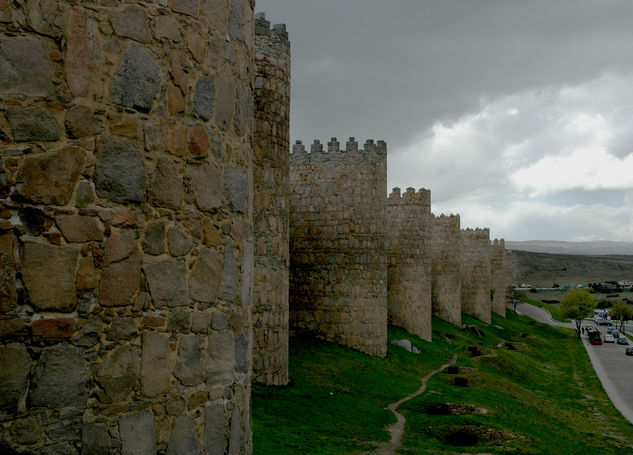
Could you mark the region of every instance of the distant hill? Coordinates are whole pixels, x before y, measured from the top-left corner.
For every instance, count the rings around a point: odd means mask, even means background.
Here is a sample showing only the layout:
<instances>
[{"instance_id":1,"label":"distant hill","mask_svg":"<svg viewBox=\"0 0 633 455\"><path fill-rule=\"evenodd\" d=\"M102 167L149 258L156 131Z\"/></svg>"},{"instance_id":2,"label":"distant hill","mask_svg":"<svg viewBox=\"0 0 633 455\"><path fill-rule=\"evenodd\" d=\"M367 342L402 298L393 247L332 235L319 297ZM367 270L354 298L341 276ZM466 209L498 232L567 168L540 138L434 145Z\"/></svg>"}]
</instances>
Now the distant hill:
<instances>
[{"instance_id":1,"label":"distant hill","mask_svg":"<svg viewBox=\"0 0 633 455\"><path fill-rule=\"evenodd\" d=\"M594 282L629 280L633 280L633 255L590 255L568 254L551 254L513 250L513 274L515 283L524 283L539 287L549 287L558 282L562 286L567 284L572 285ZM506 242L506 248L510 248Z\"/></svg>"},{"instance_id":2,"label":"distant hill","mask_svg":"<svg viewBox=\"0 0 633 455\"><path fill-rule=\"evenodd\" d=\"M524 241L520 242L514 241L505 241L506 249L526 251L540 253L560 254L581 255L633 255L633 242L600 241L582 242L548 241L535 240L533 241Z\"/></svg>"}]
</instances>

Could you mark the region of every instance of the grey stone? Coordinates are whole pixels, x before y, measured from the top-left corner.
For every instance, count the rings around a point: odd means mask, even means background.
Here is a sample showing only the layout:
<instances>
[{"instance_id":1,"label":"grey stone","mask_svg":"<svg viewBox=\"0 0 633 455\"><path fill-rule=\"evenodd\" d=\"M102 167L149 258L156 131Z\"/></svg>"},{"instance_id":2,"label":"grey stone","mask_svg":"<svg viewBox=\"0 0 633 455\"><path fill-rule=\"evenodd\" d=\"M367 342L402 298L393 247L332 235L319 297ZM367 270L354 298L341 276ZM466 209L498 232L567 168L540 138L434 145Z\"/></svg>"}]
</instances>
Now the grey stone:
<instances>
[{"instance_id":1,"label":"grey stone","mask_svg":"<svg viewBox=\"0 0 633 455\"><path fill-rule=\"evenodd\" d=\"M149 193L150 201L154 206L176 209L180 208L184 198L184 188L182 176L178 174L178 169L172 160L164 156L159 156Z\"/></svg>"},{"instance_id":2,"label":"grey stone","mask_svg":"<svg viewBox=\"0 0 633 455\"><path fill-rule=\"evenodd\" d=\"M108 398L113 402L127 401L134 392L138 388L140 367L140 359L137 350L129 345L124 345L108 352L96 375L96 380L104 390Z\"/></svg>"},{"instance_id":3,"label":"grey stone","mask_svg":"<svg viewBox=\"0 0 633 455\"><path fill-rule=\"evenodd\" d=\"M242 373L248 373L248 362L250 357L250 353L248 343L248 338L242 332L238 332L235 334L236 354L236 371Z\"/></svg>"},{"instance_id":4,"label":"grey stone","mask_svg":"<svg viewBox=\"0 0 633 455\"><path fill-rule=\"evenodd\" d=\"M224 77L221 77L218 82L216 109L216 121L220 128L226 131L232 124L233 113L236 101L235 96L235 89L230 80Z\"/></svg>"},{"instance_id":5,"label":"grey stone","mask_svg":"<svg viewBox=\"0 0 633 455\"><path fill-rule=\"evenodd\" d=\"M53 441L77 441L81 439L81 432L82 422L81 417L76 417L69 420L58 420L54 422L45 429L47 434Z\"/></svg>"},{"instance_id":6,"label":"grey stone","mask_svg":"<svg viewBox=\"0 0 633 455\"><path fill-rule=\"evenodd\" d=\"M149 152L157 152L164 149L164 136L163 131L158 128L155 124L148 122L144 124L144 130L145 150Z\"/></svg>"},{"instance_id":7,"label":"grey stone","mask_svg":"<svg viewBox=\"0 0 633 455\"><path fill-rule=\"evenodd\" d=\"M30 96L46 96L51 94L53 90L52 75L47 47L43 39L31 35L27 36L12 36L2 35L0 39L0 93L15 94Z\"/></svg>"},{"instance_id":8,"label":"grey stone","mask_svg":"<svg viewBox=\"0 0 633 455\"><path fill-rule=\"evenodd\" d=\"M236 455L241 452L242 440L241 413L239 407L235 406L232 412L230 424L230 433L229 442L228 455Z\"/></svg>"},{"instance_id":9,"label":"grey stone","mask_svg":"<svg viewBox=\"0 0 633 455\"><path fill-rule=\"evenodd\" d=\"M105 244L105 251L104 260L106 264L120 261L130 256L136 249L136 239L132 230L112 230L110 236Z\"/></svg>"},{"instance_id":10,"label":"grey stone","mask_svg":"<svg viewBox=\"0 0 633 455\"><path fill-rule=\"evenodd\" d=\"M189 15L194 17L198 15L199 0L172 0L171 5L173 11Z\"/></svg>"},{"instance_id":11,"label":"grey stone","mask_svg":"<svg viewBox=\"0 0 633 455\"><path fill-rule=\"evenodd\" d=\"M138 330L133 318L125 317L117 317L112 320L111 327L107 335L107 340L114 341L126 340L130 340L134 338L138 335Z\"/></svg>"},{"instance_id":12,"label":"grey stone","mask_svg":"<svg viewBox=\"0 0 633 455\"><path fill-rule=\"evenodd\" d=\"M168 328L171 332L176 333L189 333L191 324L190 315L190 311L188 310L184 311L175 312L171 313L168 319Z\"/></svg>"},{"instance_id":13,"label":"grey stone","mask_svg":"<svg viewBox=\"0 0 633 455\"><path fill-rule=\"evenodd\" d=\"M64 312L73 312L77 304L76 292L76 278L75 273L79 251L77 247L57 246L31 241L25 241L21 269L24 282L28 291L31 304L38 311L50 310Z\"/></svg>"},{"instance_id":14,"label":"grey stone","mask_svg":"<svg viewBox=\"0 0 633 455\"><path fill-rule=\"evenodd\" d=\"M189 290L191 298L197 301L211 303L215 302L219 294L223 270L223 258L221 253L214 249L205 248L201 248L200 253L191 271L189 279Z\"/></svg>"},{"instance_id":15,"label":"grey stone","mask_svg":"<svg viewBox=\"0 0 633 455\"><path fill-rule=\"evenodd\" d=\"M97 194L101 197L108 198L115 202L123 203L134 202L141 202L145 199L146 185L146 174L139 145L135 142L110 136L100 137L97 148L97 163L95 171L95 182Z\"/></svg>"},{"instance_id":16,"label":"grey stone","mask_svg":"<svg viewBox=\"0 0 633 455\"><path fill-rule=\"evenodd\" d=\"M143 8L136 6L129 6L120 11L113 11L110 15L110 21L116 34L120 36L132 39L144 43L150 42L151 38L147 17Z\"/></svg>"},{"instance_id":17,"label":"grey stone","mask_svg":"<svg viewBox=\"0 0 633 455\"><path fill-rule=\"evenodd\" d=\"M12 131L13 137L16 142L33 141L54 141L60 138L62 131L54 117L44 110L36 107L37 108L14 108L8 110L8 119L12 127Z\"/></svg>"},{"instance_id":18,"label":"grey stone","mask_svg":"<svg viewBox=\"0 0 633 455\"><path fill-rule=\"evenodd\" d=\"M194 243L184 231L177 227L173 226L168 229L167 234L168 243L169 249L170 254L175 257L182 256L186 255L193 247Z\"/></svg>"},{"instance_id":19,"label":"grey stone","mask_svg":"<svg viewBox=\"0 0 633 455\"><path fill-rule=\"evenodd\" d=\"M204 446L206 455L224 455L225 435L225 429L224 408L222 400L216 400L205 407Z\"/></svg>"},{"instance_id":20,"label":"grey stone","mask_svg":"<svg viewBox=\"0 0 633 455\"><path fill-rule=\"evenodd\" d=\"M254 264L254 258L253 243L248 240L244 240L244 256L242 266L242 288L241 292L242 296L242 306L247 307L251 301L252 279Z\"/></svg>"},{"instance_id":21,"label":"grey stone","mask_svg":"<svg viewBox=\"0 0 633 455\"><path fill-rule=\"evenodd\" d=\"M95 345L100 342L102 330L102 322L97 318L93 317L86 322L79 330L74 333L71 339L72 344L81 347L90 347Z\"/></svg>"},{"instance_id":22,"label":"grey stone","mask_svg":"<svg viewBox=\"0 0 633 455\"><path fill-rule=\"evenodd\" d=\"M205 211L210 211L221 206L222 202L222 185L220 169L213 164L206 163L191 170L191 174L196 202L199 209Z\"/></svg>"},{"instance_id":23,"label":"grey stone","mask_svg":"<svg viewBox=\"0 0 633 455\"><path fill-rule=\"evenodd\" d=\"M38 450L37 455L67 455L71 452L70 448L70 444L65 442L59 442L61 443L56 443L42 448Z\"/></svg>"},{"instance_id":24,"label":"grey stone","mask_svg":"<svg viewBox=\"0 0 633 455\"><path fill-rule=\"evenodd\" d=\"M204 311L199 311L192 314L192 325L191 330L195 333L207 333L207 332L211 325L211 321L212 315L210 312Z\"/></svg>"},{"instance_id":25,"label":"grey stone","mask_svg":"<svg viewBox=\"0 0 633 455\"><path fill-rule=\"evenodd\" d=\"M121 439L121 455L156 455L156 432L154 424L154 414L150 412L123 416L119 420L119 431Z\"/></svg>"},{"instance_id":26,"label":"grey stone","mask_svg":"<svg viewBox=\"0 0 633 455\"><path fill-rule=\"evenodd\" d=\"M194 92L194 115L205 120L210 120L213 115L214 102L215 96L215 80L210 77L203 76L198 79Z\"/></svg>"},{"instance_id":27,"label":"grey stone","mask_svg":"<svg viewBox=\"0 0 633 455\"><path fill-rule=\"evenodd\" d=\"M162 15L155 18L155 38L158 40L165 39L170 40L174 42L180 42L182 39L182 35L179 29L178 22L175 18L169 15Z\"/></svg>"},{"instance_id":28,"label":"grey stone","mask_svg":"<svg viewBox=\"0 0 633 455\"><path fill-rule=\"evenodd\" d=\"M153 255L159 255L166 252L166 225L167 221L164 219L152 219L148 224L142 244L144 252Z\"/></svg>"},{"instance_id":29,"label":"grey stone","mask_svg":"<svg viewBox=\"0 0 633 455\"><path fill-rule=\"evenodd\" d=\"M235 338L233 332L227 331L213 332L208 335L209 341L206 381L208 386L212 387L216 385L230 385L233 381L236 361L235 352Z\"/></svg>"},{"instance_id":30,"label":"grey stone","mask_svg":"<svg viewBox=\"0 0 633 455\"><path fill-rule=\"evenodd\" d=\"M222 284L222 289L219 296L220 298L229 302L233 302L236 296L238 285L238 273L236 260L233 251L233 246L231 242L229 242L225 245L224 256L224 264Z\"/></svg>"},{"instance_id":31,"label":"grey stone","mask_svg":"<svg viewBox=\"0 0 633 455\"><path fill-rule=\"evenodd\" d=\"M244 42L244 7L243 0L233 0L231 6L229 21L229 38Z\"/></svg>"},{"instance_id":32,"label":"grey stone","mask_svg":"<svg viewBox=\"0 0 633 455\"><path fill-rule=\"evenodd\" d=\"M175 418L170 437L167 449L167 455L195 455L200 453L198 442L194 429L194 423L192 418L188 415L180 415Z\"/></svg>"},{"instance_id":33,"label":"grey stone","mask_svg":"<svg viewBox=\"0 0 633 455\"><path fill-rule=\"evenodd\" d=\"M85 423L82 428L82 455L109 455L110 445L110 437L106 427L102 425L94 423Z\"/></svg>"},{"instance_id":34,"label":"grey stone","mask_svg":"<svg viewBox=\"0 0 633 455\"><path fill-rule=\"evenodd\" d=\"M228 326L228 319L226 315L221 313L214 313L212 319L212 328L215 330L223 330L227 328Z\"/></svg>"},{"instance_id":35,"label":"grey stone","mask_svg":"<svg viewBox=\"0 0 633 455\"><path fill-rule=\"evenodd\" d=\"M184 386L195 386L201 383L204 377L204 370L201 353L202 353L199 337L195 335L186 335L181 338L178 350L178 356L175 369L174 374L181 382Z\"/></svg>"},{"instance_id":36,"label":"grey stone","mask_svg":"<svg viewBox=\"0 0 633 455\"><path fill-rule=\"evenodd\" d=\"M143 393L148 396L157 396L169 390L170 386L171 369L170 360L169 335L167 334L145 331L142 337L142 353L141 376Z\"/></svg>"},{"instance_id":37,"label":"grey stone","mask_svg":"<svg viewBox=\"0 0 633 455\"><path fill-rule=\"evenodd\" d=\"M186 266L183 262L169 261L164 261L145 266L143 268L149 286L149 290L154 304L156 308L181 306L189 304L189 298L186 277Z\"/></svg>"},{"instance_id":38,"label":"grey stone","mask_svg":"<svg viewBox=\"0 0 633 455\"><path fill-rule=\"evenodd\" d=\"M133 108L142 112L149 112L153 104L155 98L160 88L161 79L160 68L145 51L133 43L128 49L120 66L112 79L110 90L110 100L126 107Z\"/></svg>"},{"instance_id":39,"label":"grey stone","mask_svg":"<svg viewBox=\"0 0 633 455\"><path fill-rule=\"evenodd\" d=\"M83 180L78 183L76 198L75 202L75 206L79 208L84 208L89 206L94 201L95 197L93 184L88 181Z\"/></svg>"},{"instance_id":40,"label":"grey stone","mask_svg":"<svg viewBox=\"0 0 633 455\"><path fill-rule=\"evenodd\" d=\"M248 184L248 180L245 172L238 168L231 166L227 166L224 171L224 190L231 205L231 207L235 212L245 213L247 204Z\"/></svg>"},{"instance_id":41,"label":"grey stone","mask_svg":"<svg viewBox=\"0 0 633 455\"><path fill-rule=\"evenodd\" d=\"M102 125L97 115L95 115L92 109L85 106L78 105L66 110L64 124L69 137L77 139L84 137L97 135L103 131Z\"/></svg>"},{"instance_id":42,"label":"grey stone","mask_svg":"<svg viewBox=\"0 0 633 455\"><path fill-rule=\"evenodd\" d=\"M11 430L12 439L19 444L30 445L38 443L41 439L41 427L35 416L29 416L25 418L17 421L12 425Z\"/></svg>"},{"instance_id":43,"label":"grey stone","mask_svg":"<svg viewBox=\"0 0 633 455\"><path fill-rule=\"evenodd\" d=\"M67 7L65 4L49 0L32 0L27 3L27 15L28 23L34 30L40 34L51 36L53 38L60 38L67 20Z\"/></svg>"},{"instance_id":44,"label":"grey stone","mask_svg":"<svg viewBox=\"0 0 633 455\"><path fill-rule=\"evenodd\" d=\"M28 398L30 406L41 406L53 409L59 409L69 406L79 407L84 405L87 399L86 386L86 379L87 363L84 359L84 350L76 347L63 345L59 345L43 349L33 377Z\"/></svg>"},{"instance_id":45,"label":"grey stone","mask_svg":"<svg viewBox=\"0 0 633 455\"><path fill-rule=\"evenodd\" d=\"M90 216L72 215L63 215L56 218L57 225L65 239L69 242L74 243L82 243L92 241L99 241L103 240L104 226L98 218Z\"/></svg>"},{"instance_id":46,"label":"grey stone","mask_svg":"<svg viewBox=\"0 0 633 455\"><path fill-rule=\"evenodd\" d=\"M20 401L26 392L27 384L27 379L32 365L32 361L24 344L18 343L12 343L0 348L0 410L10 413L16 412Z\"/></svg>"}]
</instances>

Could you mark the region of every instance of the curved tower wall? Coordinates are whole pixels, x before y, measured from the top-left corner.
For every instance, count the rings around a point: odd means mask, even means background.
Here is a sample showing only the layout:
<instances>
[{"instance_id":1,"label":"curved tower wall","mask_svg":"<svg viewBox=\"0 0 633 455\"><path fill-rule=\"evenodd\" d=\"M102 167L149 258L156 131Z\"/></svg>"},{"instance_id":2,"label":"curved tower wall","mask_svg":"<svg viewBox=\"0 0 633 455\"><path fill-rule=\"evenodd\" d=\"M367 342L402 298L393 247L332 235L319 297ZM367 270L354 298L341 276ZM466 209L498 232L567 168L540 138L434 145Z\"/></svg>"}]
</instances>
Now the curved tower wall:
<instances>
[{"instance_id":1,"label":"curved tower wall","mask_svg":"<svg viewBox=\"0 0 633 455\"><path fill-rule=\"evenodd\" d=\"M492 312L505 317L506 311L506 295L507 289L511 284L511 275L508 277L507 268L507 253L505 249L505 242L502 238L501 240L495 239L491 246L491 274Z\"/></svg>"},{"instance_id":2,"label":"curved tower wall","mask_svg":"<svg viewBox=\"0 0 633 455\"><path fill-rule=\"evenodd\" d=\"M0 448L33 453L95 454L118 453L250 453L251 278L253 267L252 222L252 105L253 1L100 2L96 4L50 0L46 2L5 2L0 9L0 203L0 254L3 292L0 298Z\"/></svg>"},{"instance_id":3,"label":"curved tower wall","mask_svg":"<svg viewBox=\"0 0 633 455\"><path fill-rule=\"evenodd\" d=\"M460 269L461 257L460 244L461 246L460 219L459 215L437 216L432 215L431 223L432 227L431 249L432 253L432 307L434 315L456 325L461 325L461 274Z\"/></svg>"},{"instance_id":4,"label":"curved tower wall","mask_svg":"<svg viewBox=\"0 0 633 455\"><path fill-rule=\"evenodd\" d=\"M290 100L290 45L284 24L271 28L263 13L258 13L255 20L256 68L254 91L256 130L254 136L254 166L253 170L254 196L255 278L253 293L253 380L267 384L282 385L288 383L288 344L289 216L288 196L289 188L289 122Z\"/></svg>"},{"instance_id":5,"label":"curved tower wall","mask_svg":"<svg viewBox=\"0 0 633 455\"><path fill-rule=\"evenodd\" d=\"M293 329L314 334L322 338L377 356L386 356L387 330L387 256L385 246L386 224L386 144L382 141L368 140L360 151L356 141L351 137L343 151L334 137L327 145L327 150L316 140L308 154L300 141L294 145L290 160L290 320Z\"/></svg>"},{"instance_id":6,"label":"curved tower wall","mask_svg":"<svg viewBox=\"0 0 633 455\"><path fill-rule=\"evenodd\" d=\"M421 188L417 193L414 188L409 188L401 195L400 188L394 188L387 200L387 239L388 265L388 319L390 324L400 327L430 342L432 337L431 276L431 228L430 191Z\"/></svg>"},{"instance_id":7,"label":"curved tower wall","mask_svg":"<svg viewBox=\"0 0 633 455\"><path fill-rule=\"evenodd\" d=\"M478 229L466 229L461 231L461 290L462 312L487 323L491 323L491 253L489 228Z\"/></svg>"}]
</instances>

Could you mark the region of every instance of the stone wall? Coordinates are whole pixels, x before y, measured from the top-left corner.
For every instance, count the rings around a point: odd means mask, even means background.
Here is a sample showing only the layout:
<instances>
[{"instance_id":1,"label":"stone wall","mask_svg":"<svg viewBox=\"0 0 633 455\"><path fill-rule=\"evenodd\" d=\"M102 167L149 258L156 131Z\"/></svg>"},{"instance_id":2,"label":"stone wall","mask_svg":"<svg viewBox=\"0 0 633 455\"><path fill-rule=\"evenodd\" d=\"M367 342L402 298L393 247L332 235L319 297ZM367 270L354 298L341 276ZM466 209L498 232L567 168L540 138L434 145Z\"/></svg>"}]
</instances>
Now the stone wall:
<instances>
[{"instance_id":1,"label":"stone wall","mask_svg":"<svg viewBox=\"0 0 633 455\"><path fill-rule=\"evenodd\" d=\"M491 257L490 236L488 228L478 229L466 229L461 231L461 292L462 312L487 323L491 323Z\"/></svg>"},{"instance_id":2,"label":"stone wall","mask_svg":"<svg viewBox=\"0 0 633 455\"><path fill-rule=\"evenodd\" d=\"M282 385L288 383L288 342L289 230L288 226L289 156L290 66L290 46L284 25L275 25L272 30L263 13L257 13L255 24L256 52L255 102L254 167L253 171L254 193L255 279L253 294L253 379L267 384Z\"/></svg>"},{"instance_id":3,"label":"stone wall","mask_svg":"<svg viewBox=\"0 0 633 455\"><path fill-rule=\"evenodd\" d=\"M385 246L386 180L386 144L382 141L367 140L363 149L358 150L358 143L351 137L344 150L339 150L339 143L334 137L324 152L323 145L316 140L308 154L300 140L294 145L290 160L290 318L292 328L377 356L386 356L387 330L387 258Z\"/></svg>"},{"instance_id":4,"label":"stone wall","mask_svg":"<svg viewBox=\"0 0 633 455\"><path fill-rule=\"evenodd\" d=\"M460 248L461 240L459 215L437 216L432 215L431 223L432 227L431 247L432 255L431 261L432 265L432 309L434 315L455 325L461 325L461 274L460 269L461 255Z\"/></svg>"},{"instance_id":5,"label":"stone wall","mask_svg":"<svg viewBox=\"0 0 633 455\"><path fill-rule=\"evenodd\" d=\"M517 283L514 276L514 265L512 251L510 250L505 250L503 256L503 267L504 273L506 277L507 286L514 287ZM505 302L507 308L513 309L513 304L510 298L506 297Z\"/></svg>"},{"instance_id":6,"label":"stone wall","mask_svg":"<svg viewBox=\"0 0 633 455\"><path fill-rule=\"evenodd\" d=\"M423 189L416 192L414 188L408 188L402 196L399 188L394 188L387 201L387 237L388 267L388 320L390 324L400 327L428 341L432 339L431 274L431 228L430 191Z\"/></svg>"},{"instance_id":7,"label":"stone wall","mask_svg":"<svg viewBox=\"0 0 633 455\"><path fill-rule=\"evenodd\" d=\"M168 2L74 2L50 1L0 2L0 254L2 291L0 297L0 451L51 454L94 454L215 453L251 453L250 418L252 227L252 91L253 3L246 0L221 1L175 0Z\"/></svg>"},{"instance_id":8,"label":"stone wall","mask_svg":"<svg viewBox=\"0 0 633 455\"><path fill-rule=\"evenodd\" d=\"M508 253L505 249L505 242L502 238L501 240L495 239L491 246L491 274L492 312L505 317L506 313L507 298L506 294L507 290L512 284L511 261L509 271L508 269Z\"/></svg>"}]
</instances>

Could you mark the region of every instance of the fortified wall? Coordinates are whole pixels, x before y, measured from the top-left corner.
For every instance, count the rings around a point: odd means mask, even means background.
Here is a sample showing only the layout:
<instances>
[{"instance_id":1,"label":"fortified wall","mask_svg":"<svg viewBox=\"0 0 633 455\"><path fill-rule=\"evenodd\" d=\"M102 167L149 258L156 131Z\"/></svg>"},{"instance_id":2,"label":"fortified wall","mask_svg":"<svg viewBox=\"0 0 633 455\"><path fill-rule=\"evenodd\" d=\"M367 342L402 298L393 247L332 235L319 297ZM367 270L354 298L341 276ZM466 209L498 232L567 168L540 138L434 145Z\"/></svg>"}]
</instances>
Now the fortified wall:
<instances>
[{"instance_id":1,"label":"fortified wall","mask_svg":"<svg viewBox=\"0 0 633 455\"><path fill-rule=\"evenodd\" d=\"M412 188L408 188L403 195L397 186L387 198L387 239L388 265L388 320L390 324L400 327L430 342L432 334L431 279L431 201L429 190L421 189L417 192Z\"/></svg>"},{"instance_id":2,"label":"fortified wall","mask_svg":"<svg viewBox=\"0 0 633 455\"><path fill-rule=\"evenodd\" d=\"M461 242L460 219L459 215L437 216L432 215L431 222L432 231L431 240L431 250L432 254L431 261L432 269L431 273L432 307L434 315L455 325L461 325L462 304L461 299L461 252L460 248Z\"/></svg>"},{"instance_id":3,"label":"fortified wall","mask_svg":"<svg viewBox=\"0 0 633 455\"><path fill-rule=\"evenodd\" d=\"M0 447L3 452L86 454L215 453L246 454L251 452L250 414L252 231L252 156L253 2L238 0L215 2L175 0L168 2L91 2L44 1L0 3L0 199L0 257L2 265L0 311Z\"/></svg>"},{"instance_id":4,"label":"fortified wall","mask_svg":"<svg viewBox=\"0 0 633 455\"><path fill-rule=\"evenodd\" d=\"M491 265L491 287L492 301L491 306L493 312L505 317L506 313L506 301L508 300L506 296L507 288L512 286L512 273L511 252L505 250L505 243L504 239L495 239L491 246L492 250Z\"/></svg>"},{"instance_id":5,"label":"fortified wall","mask_svg":"<svg viewBox=\"0 0 633 455\"><path fill-rule=\"evenodd\" d=\"M255 21L255 34L256 48L255 57L256 71L254 88L255 118L253 183L254 181L254 200L253 204L255 255L253 302L253 380L272 385L282 385L288 383L288 335L289 315L288 311L289 263L289 141L290 81L290 45L284 24L275 25L272 30L263 13L257 13Z\"/></svg>"},{"instance_id":6,"label":"fortified wall","mask_svg":"<svg viewBox=\"0 0 633 455\"><path fill-rule=\"evenodd\" d=\"M462 312L487 323L491 323L491 257L490 236L488 228L480 229L461 229L461 292Z\"/></svg>"},{"instance_id":7,"label":"fortified wall","mask_svg":"<svg viewBox=\"0 0 633 455\"><path fill-rule=\"evenodd\" d=\"M387 330L387 254L385 246L386 228L386 144L382 141L368 140L360 151L353 137L342 150L336 138L331 138L326 151L318 140L311 145L309 154L300 140L295 144L290 159L290 327L300 332L308 332L328 340L377 356L386 356Z\"/></svg>"}]
</instances>

